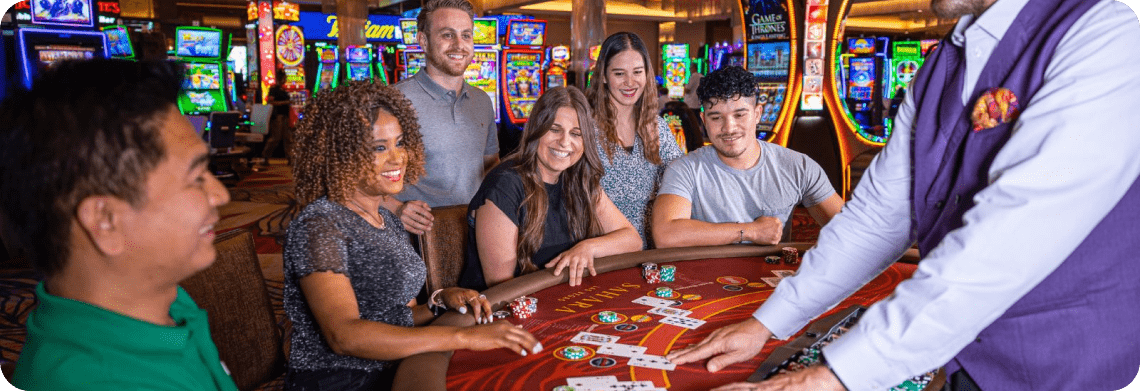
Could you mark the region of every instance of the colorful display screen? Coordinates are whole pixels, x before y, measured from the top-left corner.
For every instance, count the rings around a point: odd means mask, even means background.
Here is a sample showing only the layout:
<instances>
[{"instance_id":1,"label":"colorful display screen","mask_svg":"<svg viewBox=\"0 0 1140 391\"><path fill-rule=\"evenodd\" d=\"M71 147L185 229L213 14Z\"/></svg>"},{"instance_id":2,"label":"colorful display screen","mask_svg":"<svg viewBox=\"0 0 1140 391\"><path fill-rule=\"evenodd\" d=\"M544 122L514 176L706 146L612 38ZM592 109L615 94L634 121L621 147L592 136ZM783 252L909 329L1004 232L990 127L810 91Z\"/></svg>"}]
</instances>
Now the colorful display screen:
<instances>
[{"instance_id":1,"label":"colorful display screen","mask_svg":"<svg viewBox=\"0 0 1140 391\"><path fill-rule=\"evenodd\" d=\"M180 28L176 33L176 55L180 57L215 58L219 58L221 47L221 30L212 30L190 29Z\"/></svg>"},{"instance_id":2,"label":"colorful display screen","mask_svg":"<svg viewBox=\"0 0 1140 391\"><path fill-rule=\"evenodd\" d=\"M88 27L94 26L94 14L91 0L28 0L31 10L32 23L37 24L43 24Z\"/></svg>"},{"instance_id":3,"label":"colorful display screen","mask_svg":"<svg viewBox=\"0 0 1140 391\"><path fill-rule=\"evenodd\" d=\"M551 60L556 61L569 61L570 57L569 48L565 46L554 46L551 51Z\"/></svg>"},{"instance_id":4,"label":"colorful display screen","mask_svg":"<svg viewBox=\"0 0 1140 391\"><path fill-rule=\"evenodd\" d=\"M55 63L59 61L70 60L89 60L95 58L95 48L87 47L59 45L48 45L44 46L36 46L35 49L38 54L39 64L39 68L41 71L51 67Z\"/></svg>"},{"instance_id":5,"label":"colorful display screen","mask_svg":"<svg viewBox=\"0 0 1140 391\"><path fill-rule=\"evenodd\" d=\"M112 56L117 57L129 58L134 57L133 49L129 37L128 30L123 26L113 26L102 30L107 37L108 45L108 50Z\"/></svg>"},{"instance_id":6,"label":"colorful display screen","mask_svg":"<svg viewBox=\"0 0 1140 391\"><path fill-rule=\"evenodd\" d=\"M688 57L688 44L667 44L663 46L664 54L664 58L684 58Z\"/></svg>"},{"instance_id":7,"label":"colorful display screen","mask_svg":"<svg viewBox=\"0 0 1140 391\"><path fill-rule=\"evenodd\" d=\"M199 90L199 91L185 90L179 96L179 107L185 114L224 111L227 109L224 94L219 90Z\"/></svg>"},{"instance_id":8,"label":"colorful display screen","mask_svg":"<svg viewBox=\"0 0 1140 391\"><path fill-rule=\"evenodd\" d=\"M221 72L219 64L213 63L185 63L185 73L184 77L183 88L189 90L214 89L219 89L221 85Z\"/></svg>"},{"instance_id":9,"label":"colorful display screen","mask_svg":"<svg viewBox=\"0 0 1140 391\"><path fill-rule=\"evenodd\" d=\"M757 105L761 108L761 117L757 126L758 134L758 138L767 139L780 115L786 94L786 84L782 83L758 83Z\"/></svg>"},{"instance_id":10,"label":"colorful display screen","mask_svg":"<svg viewBox=\"0 0 1140 391\"><path fill-rule=\"evenodd\" d=\"M352 63L366 63L371 62L371 52L370 47L364 46L351 46L346 49L346 61Z\"/></svg>"},{"instance_id":11,"label":"colorful display screen","mask_svg":"<svg viewBox=\"0 0 1140 391\"><path fill-rule=\"evenodd\" d=\"M336 63L338 59L338 55L337 51L335 47L317 47L316 49L318 57L322 63Z\"/></svg>"},{"instance_id":12,"label":"colorful display screen","mask_svg":"<svg viewBox=\"0 0 1140 391\"><path fill-rule=\"evenodd\" d=\"M504 81L508 107L512 120L520 121L527 119L538 97L542 93L541 86L541 53L520 53L504 52Z\"/></svg>"},{"instance_id":13,"label":"colorful display screen","mask_svg":"<svg viewBox=\"0 0 1140 391\"><path fill-rule=\"evenodd\" d=\"M872 99L874 85L875 83L875 67L874 58L864 58L854 57L849 60L850 65L848 87L848 95L849 99L868 101Z\"/></svg>"},{"instance_id":14,"label":"colorful display screen","mask_svg":"<svg viewBox=\"0 0 1140 391\"><path fill-rule=\"evenodd\" d=\"M508 45L540 46L544 45L544 41L546 25L546 21L524 20L512 20L509 24L508 41Z\"/></svg>"},{"instance_id":15,"label":"colorful display screen","mask_svg":"<svg viewBox=\"0 0 1140 391\"><path fill-rule=\"evenodd\" d=\"M372 77L371 72L371 63L347 63L348 78L351 80L371 80Z\"/></svg>"},{"instance_id":16,"label":"colorful display screen","mask_svg":"<svg viewBox=\"0 0 1140 391\"><path fill-rule=\"evenodd\" d=\"M852 38L848 40L848 53L855 54L873 54L875 51L875 42L874 38Z\"/></svg>"},{"instance_id":17,"label":"colorful display screen","mask_svg":"<svg viewBox=\"0 0 1140 391\"><path fill-rule=\"evenodd\" d=\"M498 81L498 56L496 51L480 50L475 50L471 65L464 71L464 77L468 83L486 92L493 103L497 101L499 88ZM495 118L497 122L500 118L499 109L499 105L495 103Z\"/></svg>"},{"instance_id":18,"label":"colorful display screen","mask_svg":"<svg viewBox=\"0 0 1140 391\"><path fill-rule=\"evenodd\" d=\"M783 42L753 43L748 45L749 66L748 70L761 79L768 81L785 81L789 75L790 61L790 43L785 41Z\"/></svg>"},{"instance_id":19,"label":"colorful display screen","mask_svg":"<svg viewBox=\"0 0 1140 391\"><path fill-rule=\"evenodd\" d=\"M405 79L414 75L426 65L426 57L424 52L420 51L405 51L405 64L406 68L401 79Z\"/></svg>"},{"instance_id":20,"label":"colorful display screen","mask_svg":"<svg viewBox=\"0 0 1140 391\"><path fill-rule=\"evenodd\" d=\"M402 35L402 43L406 45L418 45L417 37L418 29L418 23L416 19L400 19L399 22Z\"/></svg>"},{"instance_id":21,"label":"colorful display screen","mask_svg":"<svg viewBox=\"0 0 1140 391\"><path fill-rule=\"evenodd\" d=\"M475 45L494 45L498 44L498 20L490 18L475 18L474 23L473 39Z\"/></svg>"}]
</instances>

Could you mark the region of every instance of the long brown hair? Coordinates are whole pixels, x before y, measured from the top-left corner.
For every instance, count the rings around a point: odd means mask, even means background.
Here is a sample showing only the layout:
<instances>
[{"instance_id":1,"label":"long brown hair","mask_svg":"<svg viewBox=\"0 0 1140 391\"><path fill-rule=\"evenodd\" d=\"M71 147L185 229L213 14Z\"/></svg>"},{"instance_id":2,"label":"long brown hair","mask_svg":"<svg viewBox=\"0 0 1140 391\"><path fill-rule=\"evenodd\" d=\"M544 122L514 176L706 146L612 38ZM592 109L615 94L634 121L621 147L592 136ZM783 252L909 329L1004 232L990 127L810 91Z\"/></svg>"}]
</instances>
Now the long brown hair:
<instances>
[{"instance_id":1,"label":"long brown hair","mask_svg":"<svg viewBox=\"0 0 1140 391\"><path fill-rule=\"evenodd\" d=\"M645 66L645 81L641 94L634 106L635 128L637 135L642 139L645 158L656 165L662 164L659 154L660 143L657 127L657 104L656 100L657 84L656 77L645 44L638 35L628 32L618 32L610 36L602 43L597 61L594 81L587 89L588 100L593 102L594 115L598 126L605 135L605 152L611 162L615 146L621 144L616 132L616 107L606 86L606 80L611 60L624 50L635 50L642 56Z\"/></svg>"},{"instance_id":2,"label":"long brown hair","mask_svg":"<svg viewBox=\"0 0 1140 391\"><path fill-rule=\"evenodd\" d=\"M404 178L405 183L415 183L424 172L424 149L415 112L410 103L398 89L366 82L350 82L332 90L323 90L305 106L304 115L295 132L297 147L293 148L292 155L296 198L301 205L305 205L322 196L338 202L347 200L363 178L376 175L373 164L372 128L382 110L394 116L400 125L407 154L407 165Z\"/></svg>"},{"instance_id":3,"label":"long brown hair","mask_svg":"<svg viewBox=\"0 0 1140 391\"><path fill-rule=\"evenodd\" d=\"M602 193L600 180L604 172L596 147L596 137L589 106L583 93L573 86L548 89L537 101L533 107L531 115L524 128L519 147L504 159L517 161L515 169L521 176L526 195L521 204L527 215L519 228L519 237L516 248L517 264L524 274L538 269L531 259L540 247L543 241L548 204L548 196L538 168L540 163L538 157L539 141L552 127L558 110L566 106L576 111L583 140L583 155L578 161L560 174L559 180L563 187L564 204L567 210L569 231L575 241L600 235L601 229L595 206Z\"/></svg>"}]
</instances>

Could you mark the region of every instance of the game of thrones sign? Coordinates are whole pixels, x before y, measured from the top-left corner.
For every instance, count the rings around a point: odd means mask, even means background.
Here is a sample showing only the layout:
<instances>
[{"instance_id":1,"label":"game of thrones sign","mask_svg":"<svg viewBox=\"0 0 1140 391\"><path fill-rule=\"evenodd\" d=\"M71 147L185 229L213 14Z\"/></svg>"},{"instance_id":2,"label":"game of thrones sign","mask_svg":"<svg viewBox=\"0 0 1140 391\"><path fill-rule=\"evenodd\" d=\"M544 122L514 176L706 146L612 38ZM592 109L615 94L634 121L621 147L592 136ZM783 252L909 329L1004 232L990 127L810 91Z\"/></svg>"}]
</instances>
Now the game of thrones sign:
<instances>
[{"instance_id":1,"label":"game of thrones sign","mask_svg":"<svg viewBox=\"0 0 1140 391\"><path fill-rule=\"evenodd\" d=\"M744 12L744 27L747 40L746 49L746 67L756 78L760 92L757 104L763 108L760 121L757 126L758 138L767 141L773 141L779 130L774 128L784 110L794 63L791 54L791 43L795 40L788 9L791 5L785 0L741 0Z\"/></svg>"}]
</instances>

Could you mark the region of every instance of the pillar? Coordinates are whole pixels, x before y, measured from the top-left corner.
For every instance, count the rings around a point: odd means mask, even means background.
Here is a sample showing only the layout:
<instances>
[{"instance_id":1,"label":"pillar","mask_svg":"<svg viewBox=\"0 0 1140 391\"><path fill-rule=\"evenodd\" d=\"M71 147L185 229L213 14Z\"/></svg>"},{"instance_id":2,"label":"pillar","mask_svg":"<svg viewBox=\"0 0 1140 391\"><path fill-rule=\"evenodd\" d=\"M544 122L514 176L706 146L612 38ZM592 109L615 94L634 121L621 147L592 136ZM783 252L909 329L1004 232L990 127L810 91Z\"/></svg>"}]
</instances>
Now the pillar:
<instances>
[{"instance_id":1,"label":"pillar","mask_svg":"<svg viewBox=\"0 0 1140 391\"><path fill-rule=\"evenodd\" d=\"M368 18L367 2L360 0L336 0L336 7L338 38L337 42L341 56L341 62L344 63L344 49L350 46L362 45L366 43L365 32L365 28Z\"/></svg>"},{"instance_id":2,"label":"pillar","mask_svg":"<svg viewBox=\"0 0 1140 391\"><path fill-rule=\"evenodd\" d=\"M591 46L600 45L607 36L605 31L606 19L604 0L578 0L573 2L571 13L571 70L575 72L576 77L573 83L580 88L585 88L587 74L590 65L589 52Z\"/></svg>"}]
</instances>

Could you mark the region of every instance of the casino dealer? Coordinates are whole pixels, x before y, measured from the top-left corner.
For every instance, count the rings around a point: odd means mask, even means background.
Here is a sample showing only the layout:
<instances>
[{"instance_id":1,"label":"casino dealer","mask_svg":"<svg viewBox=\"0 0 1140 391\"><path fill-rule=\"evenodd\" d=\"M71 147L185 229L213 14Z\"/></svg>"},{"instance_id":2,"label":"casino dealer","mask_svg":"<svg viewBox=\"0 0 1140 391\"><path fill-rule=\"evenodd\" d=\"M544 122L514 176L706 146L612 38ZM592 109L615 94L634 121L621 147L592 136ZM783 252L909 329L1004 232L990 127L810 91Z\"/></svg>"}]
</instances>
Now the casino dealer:
<instances>
[{"instance_id":1,"label":"casino dealer","mask_svg":"<svg viewBox=\"0 0 1140 391\"><path fill-rule=\"evenodd\" d=\"M390 389L396 360L420 353L467 349L481 351L505 347L523 356L541 351L542 347L530 333L505 321L493 322L490 303L476 291L452 287L431 293L428 304L417 304L415 297L426 278L426 265L410 245L400 218L380 205L382 199L401 192L406 182L413 182L423 174L423 146L414 110L398 89L364 82L351 82L333 90L322 91L311 102L297 130L297 144L307 146L293 151L297 199L304 207L289 226L284 252L284 306L294 326L285 390L296 390L334 382L337 390ZM448 308L474 317L478 325L467 327L425 326Z\"/></svg>"},{"instance_id":2,"label":"casino dealer","mask_svg":"<svg viewBox=\"0 0 1140 391\"><path fill-rule=\"evenodd\" d=\"M530 120L526 123L519 147L489 173L469 205L473 217L469 233L466 262L459 286L482 290L521 275L549 267L556 276L567 271L570 286L580 285L586 273L595 275L594 258L641 250L641 237L600 187L602 164L596 149L596 136L589 106L583 94L575 87L559 87L548 90L535 103Z\"/></svg>"}]
</instances>

